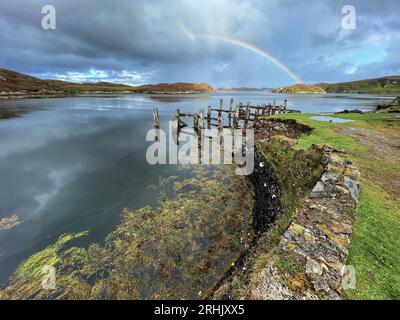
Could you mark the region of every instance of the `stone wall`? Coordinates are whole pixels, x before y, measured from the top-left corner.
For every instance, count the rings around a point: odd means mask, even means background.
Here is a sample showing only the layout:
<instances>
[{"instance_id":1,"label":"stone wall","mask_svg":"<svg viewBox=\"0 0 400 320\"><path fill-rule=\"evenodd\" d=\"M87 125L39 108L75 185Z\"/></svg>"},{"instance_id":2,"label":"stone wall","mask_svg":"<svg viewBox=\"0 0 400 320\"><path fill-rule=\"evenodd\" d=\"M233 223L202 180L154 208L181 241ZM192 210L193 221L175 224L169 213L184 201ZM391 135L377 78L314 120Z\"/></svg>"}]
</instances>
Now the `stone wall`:
<instances>
[{"instance_id":1,"label":"stone wall","mask_svg":"<svg viewBox=\"0 0 400 320\"><path fill-rule=\"evenodd\" d=\"M358 169L350 161L340 157L341 150L324 147L324 171L322 177L315 186L296 218L281 238L279 245L274 251L270 260L261 272L260 282L252 290L253 297L257 299L339 299L342 292L342 281L348 255L350 240L354 227L354 216L361 188Z\"/></svg>"}]
</instances>

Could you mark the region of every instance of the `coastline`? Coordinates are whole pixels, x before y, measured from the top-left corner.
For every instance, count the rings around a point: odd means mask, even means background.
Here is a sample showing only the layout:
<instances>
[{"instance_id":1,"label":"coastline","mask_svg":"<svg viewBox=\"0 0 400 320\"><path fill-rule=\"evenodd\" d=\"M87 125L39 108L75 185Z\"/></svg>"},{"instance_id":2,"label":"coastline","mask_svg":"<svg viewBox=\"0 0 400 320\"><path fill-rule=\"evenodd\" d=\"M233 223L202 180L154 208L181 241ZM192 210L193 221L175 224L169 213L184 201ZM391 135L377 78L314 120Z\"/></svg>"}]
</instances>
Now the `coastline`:
<instances>
[{"instance_id":1,"label":"coastline","mask_svg":"<svg viewBox=\"0 0 400 320\"><path fill-rule=\"evenodd\" d=\"M216 93L216 91L204 92L198 91L200 92L196 92L191 92L134 92L84 92L74 93L52 94L20 94L0 95L0 99L37 99L54 98L77 97L89 97L92 95L105 97L109 95L110 96L114 96L120 94L139 94L146 95L144 94L165 95L180 95L203 94Z\"/></svg>"}]
</instances>

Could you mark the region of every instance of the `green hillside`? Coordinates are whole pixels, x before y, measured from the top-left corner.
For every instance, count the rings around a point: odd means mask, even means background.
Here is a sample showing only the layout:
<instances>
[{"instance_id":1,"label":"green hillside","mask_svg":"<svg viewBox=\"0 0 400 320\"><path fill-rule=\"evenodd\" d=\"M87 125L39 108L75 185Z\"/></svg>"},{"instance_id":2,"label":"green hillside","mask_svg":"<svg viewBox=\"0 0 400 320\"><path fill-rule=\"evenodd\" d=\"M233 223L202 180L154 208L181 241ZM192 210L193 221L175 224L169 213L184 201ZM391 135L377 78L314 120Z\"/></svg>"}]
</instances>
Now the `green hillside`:
<instances>
[{"instance_id":1,"label":"green hillside","mask_svg":"<svg viewBox=\"0 0 400 320\"><path fill-rule=\"evenodd\" d=\"M400 76L388 76L379 78L363 80L349 82L337 83L320 83L316 85L321 87L328 93L342 93L365 94L372 93L377 94L381 94L396 95L400 94Z\"/></svg>"},{"instance_id":2,"label":"green hillside","mask_svg":"<svg viewBox=\"0 0 400 320\"><path fill-rule=\"evenodd\" d=\"M277 88L273 90L274 93L295 94L324 94L326 93L324 89L317 85L297 84L296 85L285 87Z\"/></svg>"},{"instance_id":3,"label":"green hillside","mask_svg":"<svg viewBox=\"0 0 400 320\"><path fill-rule=\"evenodd\" d=\"M60 95L86 93L155 93L167 94L202 93L214 92L213 87L206 83L187 83L183 82L171 83L149 84L139 86L135 86L105 82L87 83L76 83L58 80L44 80L21 73L10 70L0 68L0 96L4 97L15 96L25 97L26 96L37 96Z\"/></svg>"}]
</instances>

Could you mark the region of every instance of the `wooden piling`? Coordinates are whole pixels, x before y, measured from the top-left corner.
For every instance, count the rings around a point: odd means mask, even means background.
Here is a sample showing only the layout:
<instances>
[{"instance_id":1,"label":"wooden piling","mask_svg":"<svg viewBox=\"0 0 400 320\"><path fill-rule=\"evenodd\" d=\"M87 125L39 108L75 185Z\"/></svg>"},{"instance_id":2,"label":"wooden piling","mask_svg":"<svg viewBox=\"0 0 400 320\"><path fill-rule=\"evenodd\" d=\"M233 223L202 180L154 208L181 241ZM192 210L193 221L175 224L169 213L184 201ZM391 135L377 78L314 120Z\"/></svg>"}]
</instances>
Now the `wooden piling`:
<instances>
[{"instance_id":1,"label":"wooden piling","mask_svg":"<svg viewBox=\"0 0 400 320\"><path fill-rule=\"evenodd\" d=\"M222 116L218 116L218 123L217 121L218 131L220 131L220 133L223 129L223 118Z\"/></svg>"},{"instance_id":2,"label":"wooden piling","mask_svg":"<svg viewBox=\"0 0 400 320\"><path fill-rule=\"evenodd\" d=\"M233 122L233 126L236 130L238 128L239 124L240 107L241 106L237 106L234 113Z\"/></svg>"},{"instance_id":3,"label":"wooden piling","mask_svg":"<svg viewBox=\"0 0 400 320\"><path fill-rule=\"evenodd\" d=\"M231 127L232 123L232 103L229 108L228 119L228 126ZM234 99L231 99L231 103L233 100Z\"/></svg>"},{"instance_id":4,"label":"wooden piling","mask_svg":"<svg viewBox=\"0 0 400 320\"><path fill-rule=\"evenodd\" d=\"M160 127L160 123L158 111L158 108L153 108L153 117L154 127L155 129L159 129Z\"/></svg>"},{"instance_id":5,"label":"wooden piling","mask_svg":"<svg viewBox=\"0 0 400 320\"><path fill-rule=\"evenodd\" d=\"M200 109L199 120L199 130L203 130L204 128L204 109Z\"/></svg>"},{"instance_id":6,"label":"wooden piling","mask_svg":"<svg viewBox=\"0 0 400 320\"><path fill-rule=\"evenodd\" d=\"M172 122L172 138L176 145L180 144L179 143L178 137L179 135L179 118L175 117Z\"/></svg>"},{"instance_id":7,"label":"wooden piling","mask_svg":"<svg viewBox=\"0 0 400 320\"><path fill-rule=\"evenodd\" d=\"M198 133L199 119L199 117L197 113L195 113L193 117L193 127L195 132Z\"/></svg>"},{"instance_id":8,"label":"wooden piling","mask_svg":"<svg viewBox=\"0 0 400 320\"><path fill-rule=\"evenodd\" d=\"M250 111L249 104L246 109L244 121L243 130L247 129L248 128L248 124L250 115Z\"/></svg>"},{"instance_id":9,"label":"wooden piling","mask_svg":"<svg viewBox=\"0 0 400 320\"><path fill-rule=\"evenodd\" d=\"M211 106L208 106L207 117L207 129L210 129L211 127Z\"/></svg>"}]
</instances>

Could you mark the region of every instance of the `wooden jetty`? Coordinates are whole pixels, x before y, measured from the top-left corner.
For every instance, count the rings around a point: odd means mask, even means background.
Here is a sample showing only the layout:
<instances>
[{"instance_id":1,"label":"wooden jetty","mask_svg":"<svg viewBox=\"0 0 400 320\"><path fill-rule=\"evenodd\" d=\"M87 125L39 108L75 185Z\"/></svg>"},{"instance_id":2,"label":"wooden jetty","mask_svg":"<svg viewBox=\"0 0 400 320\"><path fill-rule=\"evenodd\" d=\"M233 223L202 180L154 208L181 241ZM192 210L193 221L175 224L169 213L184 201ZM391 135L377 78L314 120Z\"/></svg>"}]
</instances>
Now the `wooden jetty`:
<instances>
[{"instance_id":1,"label":"wooden jetty","mask_svg":"<svg viewBox=\"0 0 400 320\"><path fill-rule=\"evenodd\" d=\"M177 141L179 133L184 127L189 127L188 123L181 119L186 118L193 118L193 128L196 133L206 128L210 129L213 127L221 131L225 128L238 129L246 129L251 128L260 117L266 117L284 113L300 113L300 111L287 108L287 101L285 98L283 105L277 105L275 100L272 104L252 105L248 101L245 106L241 103L233 107L233 99L230 98L229 105L224 108L224 103L222 99L220 99L219 108L213 108L209 105L207 109L207 114L204 113L204 109L200 109L198 113L184 113L180 112L180 109L176 109L175 115L173 119L173 126L174 140ZM154 127L157 129L161 128L157 108L153 108L153 113Z\"/></svg>"}]
</instances>

